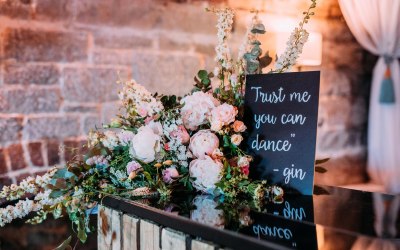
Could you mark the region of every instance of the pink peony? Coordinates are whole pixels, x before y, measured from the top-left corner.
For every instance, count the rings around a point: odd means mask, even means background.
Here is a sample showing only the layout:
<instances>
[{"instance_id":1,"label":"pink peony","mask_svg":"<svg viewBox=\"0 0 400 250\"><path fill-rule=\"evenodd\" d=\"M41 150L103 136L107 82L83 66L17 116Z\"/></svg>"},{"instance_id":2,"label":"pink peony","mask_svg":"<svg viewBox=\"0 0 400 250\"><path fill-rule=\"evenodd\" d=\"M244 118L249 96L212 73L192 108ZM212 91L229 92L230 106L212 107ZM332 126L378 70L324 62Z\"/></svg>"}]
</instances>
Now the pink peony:
<instances>
[{"instance_id":1,"label":"pink peony","mask_svg":"<svg viewBox=\"0 0 400 250\"><path fill-rule=\"evenodd\" d=\"M189 167L189 173L191 177L196 178L192 182L193 186L198 190L207 193L212 193L216 187L215 184L221 180L222 176L223 164L219 161L214 161L210 156L206 156L202 159L196 159L191 161Z\"/></svg>"},{"instance_id":2,"label":"pink peony","mask_svg":"<svg viewBox=\"0 0 400 250\"><path fill-rule=\"evenodd\" d=\"M210 94L199 91L185 97L181 101L182 104L184 104L181 110L181 114L184 125L187 129L194 131L201 125L206 124L210 116L210 113L212 109L219 105L219 101Z\"/></svg>"},{"instance_id":3,"label":"pink peony","mask_svg":"<svg viewBox=\"0 0 400 250\"><path fill-rule=\"evenodd\" d=\"M247 128L243 122L238 120L236 120L233 124L232 126L234 131L237 132L244 132Z\"/></svg>"},{"instance_id":4,"label":"pink peony","mask_svg":"<svg viewBox=\"0 0 400 250\"><path fill-rule=\"evenodd\" d=\"M211 118L210 120L211 124L211 128L213 131L217 131L221 130L223 126L228 125L236 120L235 119L235 118L238 112L236 107L226 103L223 104L215 108L211 111Z\"/></svg>"},{"instance_id":5,"label":"pink peony","mask_svg":"<svg viewBox=\"0 0 400 250\"><path fill-rule=\"evenodd\" d=\"M200 130L191 137L190 140L189 148L193 155L198 158L203 159L207 155L212 155L212 154L219 146L219 140L217 136L209 130Z\"/></svg>"},{"instance_id":6,"label":"pink peony","mask_svg":"<svg viewBox=\"0 0 400 250\"><path fill-rule=\"evenodd\" d=\"M179 125L177 130L171 132L170 135L173 138L179 138L181 143L183 144L187 144L189 142L190 138L190 136L186 129L183 125Z\"/></svg>"},{"instance_id":7,"label":"pink peony","mask_svg":"<svg viewBox=\"0 0 400 250\"><path fill-rule=\"evenodd\" d=\"M137 161L132 161L128 163L126 167L127 171L128 176L131 172L132 172L136 171L142 167Z\"/></svg>"},{"instance_id":8,"label":"pink peony","mask_svg":"<svg viewBox=\"0 0 400 250\"><path fill-rule=\"evenodd\" d=\"M170 167L162 171L163 181L168 184L172 183L174 180L174 178L176 178L180 175L175 167Z\"/></svg>"}]
</instances>

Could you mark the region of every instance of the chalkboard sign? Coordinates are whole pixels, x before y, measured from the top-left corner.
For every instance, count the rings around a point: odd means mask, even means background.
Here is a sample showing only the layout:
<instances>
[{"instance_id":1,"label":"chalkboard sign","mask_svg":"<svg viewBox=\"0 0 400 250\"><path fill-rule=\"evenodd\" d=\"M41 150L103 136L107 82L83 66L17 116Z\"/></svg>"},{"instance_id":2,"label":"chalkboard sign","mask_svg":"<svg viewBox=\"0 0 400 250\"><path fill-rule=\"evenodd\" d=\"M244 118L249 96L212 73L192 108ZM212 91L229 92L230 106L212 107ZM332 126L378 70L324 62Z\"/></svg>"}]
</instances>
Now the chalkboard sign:
<instances>
[{"instance_id":1,"label":"chalkboard sign","mask_svg":"<svg viewBox=\"0 0 400 250\"><path fill-rule=\"evenodd\" d=\"M265 179L274 184L278 184L288 190L312 196L313 188L315 151L318 111L320 71L304 72L272 74L247 75L246 80L245 105L245 116L244 120L248 129L246 148L254 158L250 170L250 176L254 179Z\"/></svg>"},{"instance_id":2,"label":"chalkboard sign","mask_svg":"<svg viewBox=\"0 0 400 250\"><path fill-rule=\"evenodd\" d=\"M274 242L291 249L300 249L317 250L318 248L316 225L311 223L305 223L294 220L286 219L280 216L277 216L264 213L256 212L252 210L249 215L253 222L250 226L241 228L238 232L272 242Z\"/></svg>"}]
</instances>

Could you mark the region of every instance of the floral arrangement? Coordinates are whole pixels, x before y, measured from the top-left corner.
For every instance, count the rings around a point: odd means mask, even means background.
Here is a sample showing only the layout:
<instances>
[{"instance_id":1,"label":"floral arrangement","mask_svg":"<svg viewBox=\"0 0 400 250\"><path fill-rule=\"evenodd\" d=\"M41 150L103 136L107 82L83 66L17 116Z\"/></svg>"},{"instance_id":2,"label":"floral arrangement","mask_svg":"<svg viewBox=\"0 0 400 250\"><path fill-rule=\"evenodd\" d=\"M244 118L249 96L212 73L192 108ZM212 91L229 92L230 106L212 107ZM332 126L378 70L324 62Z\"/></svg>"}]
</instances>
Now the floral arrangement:
<instances>
[{"instance_id":1,"label":"floral arrangement","mask_svg":"<svg viewBox=\"0 0 400 250\"><path fill-rule=\"evenodd\" d=\"M233 59L228 44L228 40L232 28L234 13L232 9L208 9L218 16L216 56L217 66L211 73L201 69L195 78L195 86L192 92L182 98L178 97L153 94L133 80L118 82L123 85L119 94L122 110L121 114L102 130L93 131L88 135L87 154L75 158L67 163L65 167L51 169L46 175L26 178L18 185L5 186L0 194L0 199L16 200L22 199L15 204L0 209L0 227L16 218L22 218L35 211L37 215L30 219L30 223L41 223L50 213L56 218L67 212L81 241L85 241L90 228L88 222L88 214L105 195L116 195L129 197L158 196L167 200L172 192L185 191L191 192L195 191L216 196L222 195L227 199L238 197L248 197L259 202L267 199L278 201L282 199L283 191L280 187L267 185L266 181L253 181L249 179L249 165L253 158L240 148L246 127L242 120L245 78L246 74L257 74L272 61L268 55L263 56L257 36L265 33L265 28L255 11L237 60ZM304 17L291 36L284 54L278 58L275 69L269 73L284 72L291 68L300 54L308 36L304 26L313 14L312 10L316 7L316 0L312 0L310 8L304 13Z\"/></svg>"}]
</instances>

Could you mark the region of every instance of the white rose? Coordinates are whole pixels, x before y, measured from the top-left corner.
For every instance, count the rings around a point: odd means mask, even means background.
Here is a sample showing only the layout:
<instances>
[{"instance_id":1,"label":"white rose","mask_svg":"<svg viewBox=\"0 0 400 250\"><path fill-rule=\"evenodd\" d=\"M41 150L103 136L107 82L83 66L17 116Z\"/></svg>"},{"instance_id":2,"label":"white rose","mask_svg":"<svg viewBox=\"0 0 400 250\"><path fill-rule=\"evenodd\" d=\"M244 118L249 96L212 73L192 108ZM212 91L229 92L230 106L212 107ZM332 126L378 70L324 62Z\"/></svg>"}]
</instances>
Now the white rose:
<instances>
[{"instance_id":1,"label":"white rose","mask_svg":"<svg viewBox=\"0 0 400 250\"><path fill-rule=\"evenodd\" d=\"M134 158L142 161L146 163L149 163L155 160L155 156L157 152L159 152L161 147L160 144L161 137L159 135L155 134L153 130L148 126L144 126L138 129L138 133L134 137L131 143L130 151L130 155Z\"/></svg>"},{"instance_id":2,"label":"white rose","mask_svg":"<svg viewBox=\"0 0 400 250\"><path fill-rule=\"evenodd\" d=\"M242 136L238 134L235 134L231 136L231 142L235 145L237 146L240 145L241 141L242 143L243 138Z\"/></svg>"},{"instance_id":3,"label":"white rose","mask_svg":"<svg viewBox=\"0 0 400 250\"><path fill-rule=\"evenodd\" d=\"M219 147L219 140L217 136L209 130L200 130L191 137L190 140L189 148L193 155L198 158L202 159L207 155L211 155L214 151L216 149Z\"/></svg>"},{"instance_id":4,"label":"white rose","mask_svg":"<svg viewBox=\"0 0 400 250\"><path fill-rule=\"evenodd\" d=\"M236 107L233 106L226 103L214 108L211 112L211 117L210 121L211 123L211 128L213 131L217 131L221 130L222 126L228 125L236 120L235 119L235 118L238 112Z\"/></svg>"},{"instance_id":5,"label":"white rose","mask_svg":"<svg viewBox=\"0 0 400 250\"><path fill-rule=\"evenodd\" d=\"M201 125L206 124L210 116L210 113L212 109L219 105L219 101L210 94L199 91L185 97L180 101L184 105L181 110L181 114L183 122L185 127L193 131L197 129Z\"/></svg>"},{"instance_id":6,"label":"white rose","mask_svg":"<svg viewBox=\"0 0 400 250\"><path fill-rule=\"evenodd\" d=\"M196 159L191 161L189 167L189 172L190 176L196 178L191 184L198 190L207 193L212 193L215 188L215 184L221 180L222 176L223 164L218 161L214 161L210 156L205 156L205 159Z\"/></svg>"}]
</instances>

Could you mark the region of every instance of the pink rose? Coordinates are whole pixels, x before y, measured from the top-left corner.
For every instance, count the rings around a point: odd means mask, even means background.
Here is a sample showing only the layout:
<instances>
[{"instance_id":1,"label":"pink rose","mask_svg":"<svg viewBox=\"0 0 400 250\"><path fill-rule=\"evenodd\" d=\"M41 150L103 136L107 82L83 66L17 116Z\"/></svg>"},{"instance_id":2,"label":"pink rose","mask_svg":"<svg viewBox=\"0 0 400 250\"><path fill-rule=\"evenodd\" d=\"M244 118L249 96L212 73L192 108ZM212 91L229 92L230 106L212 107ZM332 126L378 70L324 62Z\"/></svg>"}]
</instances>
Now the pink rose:
<instances>
[{"instance_id":1,"label":"pink rose","mask_svg":"<svg viewBox=\"0 0 400 250\"><path fill-rule=\"evenodd\" d=\"M173 182L175 178L179 177L179 174L175 167L170 167L162 171L163 181L168 184L172 183Z\"/></svg>"},{"instance_id":2,"label":"pink rose","mask_svg":"<svg viewBox=\"0 0 400 250\"><path fill-rule=\"evenodd\" d=\"M144 106L142 106L138 108L138 112L139 116L144 117L146 117L148 113L146 107Z\"/></svg>"},{"instance_id":3,"label":"pink rose","mask_svg":"<svg viewBox=\"0 0 400 250\"><path fill-rule=\"evenodd\" d=\"M231 136L231 140L232 144L237 145L235 146L239 146L243 139L244 138L240 135L238 134L234 134Z\"/></svg>"},{"instance_id":4,"label":"pink rose","mask_svg":"<svg viewBox=\"0 0 400 250\"><path fill-rule=\"evenodd\" d=\"M242 121L236 120L233 124L232 126L234 131L238 133L239 132L244 132L247 128Z\"/></svg>"},{"instance_id":5,"label":"pink rose","mask_svg":"<svg viewBox=\"0 0 400 250\"><path fill-rule=\"evenodd\" d=\"M187 144L189 141L190 140L190 136L186 129L183 125L179 125L177 130L172 131L170 134L171 137L174 138L179 138L181 143L183 144Z\"/></svg>"},{"instance_id":6,"label":"pink rose","mask_svg":"<svg viewBox=\"0 0 400 250\"><path fill-rule=\"evenodd\" d=\"M248 176L249 174L249 166L247 165L248 166L244 166L240 168L240 170L244 175Z\"/></svg>"},{"instance_id":7,"label":"pink rose","mask_svg":"<svg viewBox=\"0 0 400 250\"><path fill-rule=\"evenodd\" d=\"M217 131L221 130L222 126L226 126L235 121L235 118L238 112L236 107L233 106L226 103L223 104L215 108L211 111L211 118L210 120L211 124L211 128L213 131Z\"/></svg>"},{"instance_id":8,"label":"pink rose","mask_svg":"<svg viewBox=\"0 0 400 250\"><path fill-rule=\"evenodd\" d=\"M210 113L212 109L219 105L219 101L213 97L210 93L206 93L199 91L185 97L180 101L183 105L181 112L182 119L185 127L190 130L194 131L201 125L206 124L210 116Z\"/></svg>"},{"instance_id":9,"label":"pink rose","mask_svg":"<svg viewBox=\"0 0 400 250\"><path fill-rule=\"evenodd\" d=\"M142 167L137 161L132 161L128 163L126 167L127 171L128 176L131 172L132 172L136 171Z\"/></svg>"},{"instance_id":10,"label":"pink rose","mask_svg":"<svg viewBox=\"0 0 400 250\"><path fill-rule=\"evenodd\" d=\"M195 134L191 137L189 147L190 150L195 157L202 159L207 155L212 155L212 154L219 146L219 140L217 136L209 130L200 130Z\"/></svg>"},{"instance_id":11,"label":"pink rose","mask_svg":"<svg viewBox=\"0 0 400 250\"><path fill-rule=\"evenodd\" d=\"M239 158L237 165L240 167L249 166L252 159L248 156L243 156Z\"/></svg>"},{"instance_id":12,"label":"pink rose","mask_svg":"<svg viewBox=\"0 0 400 250\"><path fill-rule=\"evenodd\" d=\"M211 156L213 159L218 159L223 157L224 156L222 151L218 148L214 150Z\"/></svg>"},{"instance_id":13,"label":"pink rose","mask_svg":"<svg viewBox=\"0 0 400 250\"><path fill-rule=\"evenodd\" d=\"M206 156L202 159L196 159L191 161L189 167L189 172L190 176L196 178L192 182L193 185L197 190L208 193L212 193L215 188L215 184L221 180L222 176L223 164L219 161L214 161L210 156Z\"/></svg>"}]
</instances>

